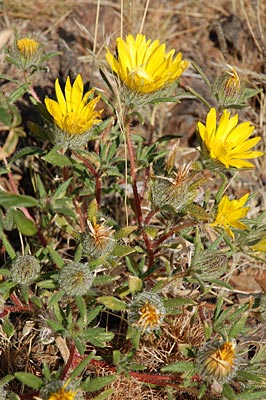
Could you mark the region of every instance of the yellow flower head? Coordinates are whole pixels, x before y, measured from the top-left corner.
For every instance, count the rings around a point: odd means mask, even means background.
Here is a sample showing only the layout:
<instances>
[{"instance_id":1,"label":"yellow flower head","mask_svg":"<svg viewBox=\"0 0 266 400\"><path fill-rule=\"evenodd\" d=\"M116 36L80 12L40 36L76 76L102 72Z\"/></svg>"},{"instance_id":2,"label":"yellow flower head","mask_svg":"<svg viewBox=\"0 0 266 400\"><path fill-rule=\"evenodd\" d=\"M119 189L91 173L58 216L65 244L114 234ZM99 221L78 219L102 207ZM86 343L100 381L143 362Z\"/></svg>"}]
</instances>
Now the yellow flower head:
<instances>
[{"instance_id":1,"label":"yellow flower head","mask_svg":"<svg viewBox=\"0 0 266 400\"><path fill-rule=\"evenodd\" d=\"M234 370L236 361L235 344L235 340L230 342L226 342L221 345L215 349L211 349L208 353L208 355L204 361L203 366L205 375L217 379L218 381L222 381L230 376Z\"/></svg>"},{"instance_id":2,"label":"yellow flower head","mask_svg":"<svg viewBox=\"0 0 266 400\"><path fill-rule=\"evenodd\" d=\"M92 126L101 122L101 115L102 111L96 111L95 107L101 97L99 96L88 102L89 96L93 93L93 89L87 92L83 96L84 87L81 75L78 74L72 87L68 76L67 78L65 88L65 93L64 95L59 84L58 78L55 83L55 88L57 101L47 98L45 100L45 104L48 111L52 116L57 126L63 131L69 135L81 135L89 131L92 127Z\"/></svg>"},{"instance_id":3,"label":"yellow flower head","mask_svg":"<svg viewBox=\"0 0 266 400\"><path fill-rule=\"evenodd\" d=\"M149 93L159 90L176 80L188 66L189 62L182 59L182 53L178 53L174 59L173 58L175 51L174 49L166 53L165 48L165 44L161 44L159 40L151 41L146 39L145 35L138 33L135 38L130 33L127 37L125 42L120 36L116 41L117 53L116 57L107 49L106 59L112 69L119 77L125 85L131 90L142 94Z\"/></svg>"},{"instance_id":4,"label":"yellow flower head","mask_svg":"<svg viewBox=\"0 0 266 400\"><path fill-rule=\"evenodd\" d=\"M237 126L238 120L238 114L230 118L230 112L227 110L224 111L217 127L216 116L216 110L212 107L207 116L206 122L206 126L200 122L198 124L198 128L200 136L211 158L218 161L223 164L226 168L233 167L237 168L254 167L253 164L245 160L258 157L265 153L258 151L251 151L250 149L256 145L261 139L260 137L256 137L248 139L254 130L254 126L250 126L250 122L246 122L242 123Z\"/></svg>"},{"instance_id":5,"label":"yellow flower head","mask_svg":"<svg viewBox=\"0 0 266 400\"><path fill-rule=\"evenodd\" d=\"M247 193L239 199L229 200L228 196L224 195L218 206L218 210L215 221L210 225L215 226L219 226L223 227L228 234L234 239L234 234L230 228L231 227L242 230L246 230L246 225L238 220L245 217L250 207L244 207L245 204L248 198L249 194Z\"/></svg>"},{"instance_id":6,"label":"yellow flower head","mask_svg":"<svg viewBox=\"0 0 266 400\"><path fill-rule=\"evenodd\" d=\"M74 391L66 389L66 385L67 387L66 383L60 390L55 393L53 393L49 396L48 400L75 400L75 399L77 392L78 391Z\"/></svg>"},{"instance_id":7,"label":"yellow flower head","mask_svg":"<svg viewBox=\"0 0 266 400\"><path fill-rule=\"evenodd\" d=\"M20 38L22 39L18 39L16 43L17 48L22 56L25 58L32 58L38 49L39 47L39 43L33 39L29 38Z\"/></svg>"}]
</instances>

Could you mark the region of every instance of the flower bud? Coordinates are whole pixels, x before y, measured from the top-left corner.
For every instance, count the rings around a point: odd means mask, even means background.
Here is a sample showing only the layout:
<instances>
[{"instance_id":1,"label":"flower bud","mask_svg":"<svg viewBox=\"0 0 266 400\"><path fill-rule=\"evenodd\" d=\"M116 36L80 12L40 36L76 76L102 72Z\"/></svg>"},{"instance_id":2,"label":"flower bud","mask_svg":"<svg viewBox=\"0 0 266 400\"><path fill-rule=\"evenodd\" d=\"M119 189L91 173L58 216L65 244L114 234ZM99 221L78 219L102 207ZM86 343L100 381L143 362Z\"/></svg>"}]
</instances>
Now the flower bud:
<instances>
[{"instance_id":1,"label":"flower bud","mask_svg":"<svg viewBox=\"0 0 266 400\"><path fill-rule=\"evenodd\" d=\"M36 258L30 255L25 255L23 256L19 256L12 262L11 271L11 276L13 281L18 283L21 284L30 284L34 282L38 277L40 273L41 269L41 267L38 261Z\"/></svg>"},{"instance_id":2,"label":"flower bud","mask_svg":"<svg viewBox=\"0 0 266 400\"><path fill-rule=\"evenodd\" d=\"M59 273L59 284L61 288L65 291L68 296L81 296L87 293L91 287L93 282L93 275L89 268L88 264L83 264L79 262L72 262L63 266Z\"/></svg>"}]
</instances>

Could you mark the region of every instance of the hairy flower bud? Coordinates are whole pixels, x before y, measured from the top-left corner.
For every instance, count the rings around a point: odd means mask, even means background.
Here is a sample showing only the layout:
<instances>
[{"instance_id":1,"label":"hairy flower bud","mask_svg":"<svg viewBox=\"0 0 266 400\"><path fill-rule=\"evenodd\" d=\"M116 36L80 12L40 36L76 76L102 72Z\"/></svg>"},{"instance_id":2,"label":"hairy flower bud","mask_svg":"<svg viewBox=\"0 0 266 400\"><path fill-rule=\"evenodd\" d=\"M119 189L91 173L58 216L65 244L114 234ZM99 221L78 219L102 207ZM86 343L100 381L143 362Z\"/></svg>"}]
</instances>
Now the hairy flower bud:
<instances>
[{"instance_id":1,"label":"hairy flower bud","mask_svg":"<svg viewBox=\"0 0 266 400\"><path fill-rule=\"evenodd\" d=\"M60 270L59 275L59 284L61 288L65 291L68 296L73 296L82 295L86 294L91 287L93 282L93 275L89 268L88 264L83 264L79 262L72 262L67 264Z\"/></svg>"},{"instance_id":2,"label":"hairy flower bud","mask_svg":"<svg viewBox=\"0 0 266 400\"><path fill-rule=\"evenodd\" d=\"M18 283L21 284L30 284L34 282L38 277L40 273L41 267L37 259L34 257L30 255L26 255L22 256L18 256L12 263L11 270L11 277L13 281Z\"/></svg>"}]
</instances>

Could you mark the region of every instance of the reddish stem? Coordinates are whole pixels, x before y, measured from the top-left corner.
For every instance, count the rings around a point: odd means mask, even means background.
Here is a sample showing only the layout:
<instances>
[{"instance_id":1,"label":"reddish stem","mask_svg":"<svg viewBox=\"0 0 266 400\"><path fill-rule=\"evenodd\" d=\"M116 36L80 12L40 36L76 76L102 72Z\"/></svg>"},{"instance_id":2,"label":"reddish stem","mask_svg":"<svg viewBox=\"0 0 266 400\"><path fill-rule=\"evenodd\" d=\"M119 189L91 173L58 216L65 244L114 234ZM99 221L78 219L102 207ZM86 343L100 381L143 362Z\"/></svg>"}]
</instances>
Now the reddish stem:
<instances>
[{"instance_id":1,"label":"reddish stem","mask_svg":"<svg viewBox=\"0 0 266 400\"><path fill-rule=\"evenodd\" d=\"M89 170L91 172L95 179L95 195L98 206L100 206L101 196L101 182L100 175L91 163L81 155L75 152L73 152L74 155L81 160L84 164Z\"/></svg>"},{"instance_id":2,"label":"reddish stem","mask_svg":"<svg viewBox=\"0 0 266 400\"><path fill-rule=\"evenodd\" d=\"M126 125L126 138L129 156L130 163L130 167L131 183L133 191L134 198L137 218L139 227L140 227L143 237L149 256L149 263L148 267L151 267L154 261L154 255L153 251L152 246L145 230L145 229L141 207L139 193L138 194L136 175L135 161L135 157L131 140L130 131L130 121L128 121Z\"/></svg>"},{"instance_id":3,"label":"reddish stem","mask_svg":"<svg viewBox=\"0 0 266 400\"><path fill-rule=\"evenodd\" d=\"M64 380L69 370L74 362L76 352L76 348L74 343L73 340L70 344L69 352L69 356L66 364L61 375L61 379Z\"/></svg>"}]
</instances>

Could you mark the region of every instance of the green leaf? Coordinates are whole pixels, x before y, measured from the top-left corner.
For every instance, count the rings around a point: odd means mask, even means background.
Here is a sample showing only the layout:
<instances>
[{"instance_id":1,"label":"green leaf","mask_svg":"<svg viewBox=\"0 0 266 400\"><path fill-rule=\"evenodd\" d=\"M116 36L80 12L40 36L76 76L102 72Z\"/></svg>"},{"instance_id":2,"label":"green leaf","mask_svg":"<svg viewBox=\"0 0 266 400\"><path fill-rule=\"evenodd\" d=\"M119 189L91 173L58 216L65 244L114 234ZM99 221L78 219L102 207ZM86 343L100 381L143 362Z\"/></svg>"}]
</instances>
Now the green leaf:
<instances>
[{"instance_id":1,"label":"green leaf","mask_svg":"<svg viewBox=\"0 0 266 400\"><path fill-rule=\"evenodd\" d=\"M11 259L14 260L16 257L16 253L12 246L8 240L4 232L3 232L0 227L0 238L2 241L6 251ZM1 221L1 217L0 215L0 219Z\"/></svg>"},{"instance_id":2,"label":"green leaf","mask_svg":"<svg viewBox=\"0 0 266 400\"><path fill-rule=\"evenodd\" d=\"M70 378L69 376L71 382L72 381L81 375L83 371L93 358L95 355L96 351L92 351L88 356L83 359L80 363L71 373Z\"/></svg>"},{"instance_id":3,"label":"green leaf","mask_svg":"<svg viewBox=\"0 0 266 400\"><path fill-rule=\"evenodd\" d=\"M97 302L98 302L105 305L106 307L115 311L121 311L126 310L127 306L124 302L112 296L102 296L97 298Z\"/></svg>"},{"instance_id":4,"label":"green leaf","mask_svg":"<svg viewBox=\"0 0 266 400\"><path fill-rule=\"evenodd\" d=\"M29 236L34 236L37 232L38 230L35 224L32 220L28 219L22 211L13 209L14 210L10 210L11 213L14 219L14 221L19 231L22 235Z\"/></svg>"},{"instance_id":5,"label":"green leaf","mask_svg":"<svg viewBox=\"0 0 266 400\"><path fill-rule=\"evenodd\" d=\"M44 151L42 149L34 147L28 146L29 147L25 147L14 154L9 160L9 164L10 164L17 160L22 158L23 157L30 155L38 155L43 154Z\"/></svg>"},{"instance_id":6,"label":"green leaf","mask_svg":"<svg viewBox=\"0 0 266 400\"><path fill-rule=\"evenodd\" d=\"M266 398L266 390L258 391L260 390L254 389L257 391L248 390L250 391L243 392L235 397L235 400L265 400Z\"/></svg>"},{"instance_id":7,"label":"green leaf","mask_svg":"<svg viewBox=\"0 0 266 400\"><path fill-rule=\"evenodd\" d=\"M84 332L83 336L84 340L88 341L93 345L103 348L106 347L107 343L113 339L114 335L112 332L108 332L104 330L106 329L100 328L89 328Z\"/></svg>"},{"instance_id":8,"label":"green leaf","mask_svg":"<svg viewBox=\"0 0 266 400\"><path fill-rule=\"evenodd\" d=\"M30 196L13 194L12 193L0 190L0 205L7 208L12 207L31 207L38 206L39 204L38 200Z\"/></svg>"},{"instance_id":9,"label":"green leaf","mask_svg":"<svg viewBox=\"0 0 266 400\"><path fill-rule=\"evenodd\" d=\"M244 314L242 318L235 322L235 323L230 330L228 336L229 339L235 338L242 333L243 330L248 316L247 312L246 314Z\"/></svg>"},{"instance_id":10,"label":"green leaf","mask_svg":"<svg viewBox=\"0 0 266 400\"><path fill-rule=\"evenodd\" d=\"M92 399L95 400L105 400L111 398L110 396L114 393L115 389L113 388L109 388L111 389L108 389Z\"/></svg>"},{"instance_id":11,"label":"green leaf","mask_svg":"<svg viewBox=\"0 0 266 400\"><path fill-rule=\"evenodd\" d=\"M193 370L195 366L193 362L185 361L183 362L178 362L170 364L162 368L161 369L162 372L178 372L176 373L192 371Z\"/></svg>"},{"instance_id":12,"label":"green leaf","mask_svg":"<svg viewBox=\"0 0 266 400\"><path fill-rule=\"evenodd\" d=\"M239 371L237 372L237 376L241 377L241 378L246 380L247 381L252 381L260 383L262 381L262 377L250 372L246 371L242 370L244 371Z\"/></svg>"},{"instance_id":13,"label":"green leaf","mask_svg":"<svg viewBox=\"0 0 266 400\"><path fill-rule=\"evenodd\" d=\"M187 298L172 298L164 301L164 305L168 313L169 312L172 310L175 310L177 307L185 305L193 305L197 304L191 299Z\"/></svg>"},{"instance_id":14,"label":"green leaf","mask_svg":"<svg viewBox=\"0 0 266 400\"><path fill-rule=\"evenodd\" d=\"M54 198L52 199L61 199L65 197L66 195L67 190L72 180L72 177L71 177L60 185L54 193L52 197Z\"/></svg>"},{"instance_id":15,"label":"green leaf","mask_svg":"<svg viewBox=\"0 0 266 400\"><path fill-rule=\"evenodd\" d=\"M222 394L229 400L235 400L236 398L235 392L233 390L229 385L225 383L223 386L223 389Z\"/></svg>"},{"instance_id":16,"label":"green leaf","mask_svg":"<svg viewBox=\"0 0 266 400\"><path fill-rule=\"evenodd\" d=\"M88 312L87 317L87 324L91 323L97 316L100 313L103 308L103 306L99 306L95 307L95 308Z\"/></svg>"},{"instance_id":17,"label":"green leaf","mask_svg":"<svg viewBox=\"0 0 266 400\"><path fill-rule=\"evenodd\" d=\"M14 325L10 322L8 318L5 318L3 323L2 324L2 328L5 334L10 338L14 335L15 331L15 329Z\"/></svg>"},{"instance_id":18,"label":"green leaf","mask_svg":"<svg viewBox=\"0 0 266 400\"><path fill-rule=\"evenodd\" d=\"M20 98L27 92L29 85L26 83L24 83L21 85L12 92L8 98L8 102L10 103L14 103L15 102Z\"/></svg>"},{"instance_id":19,"label":"green leaf","mask_svg":"<svg viewBox=\"0 0 266 400\"><path fill-rule=\"evenodd\" d=\"M61 258L57 251L52 248L51 246L47 246L48 249L53 260L58 267L61 268L63 267L64 263L63 259Z\"/></svg>"},{"instance_id":20,"label":"green leaf","mask_svg":"<svg viewBox=\"0 0 266 400\"><path fill-rule=\"evenodd\" d=\"M15 372L14 374L17 379L27 386L33 389L39 389L43 384L42 380L38 377L30 373L24 372Z\"/></svg>"},{"instance_id":21,"label":"green leaf","mask_svg":"<svg viewBox=\"0 0 266 400\"><path fill-rule=\"evenodd\" d=\"M135 249L127 245L116 245L113 250L112 253L113 256L119 257L123 257L136 251L135 250Z\"/></svg>"},{"instance_id":22,"label":"green leaf","mask_svg":"<svg viewBox=\"0 0 266 400\"><path fill-rule=\"evenodd\" d=\"M92 379L90 377L86 379L84 383L81 385L81 389L85 391L86 392L95 392L100 390L101 389L105 386L113 382L117 379L117 376L115 375L106 375L108 376L103 376L98 378Z\"/></svg>"},{"instance_id":23,"label":"green leaf","mask_svg":"<svg viewBox=\"0 0 266 400\"><path fill-rule=\"evenodd\" d=\"M86 315L87 315L87 310L86 303L83 297L81 296L76 296L76 298L75 298L78 309L80 313L81 318L84 320Z\"/></svg>"},{"instance_id":24,"label":"green leaf","mask_svg":"<svg viewBox=\"0 0 266 400\"><path fill-rule=\"evenodd\" d=\"M137 226L128 226L123 228L121 228L117 233L116 231L115 238L116 240L128 237L131 233L137 229Z\"/></svg>"},{"instance_id":25,"label":"green leaf","mask_svg":"<svg viewBox=\"0 0 266 400\"><path fill-rule=\"evenodd\" d=\"M72 161L67 157L65 155L61 154L58 151L63 148L61 147L63 146L60 145L56 146L46 155L42 157L42 159L51 164L55 166L63 167L66 166L70 166L72 165Z\"/></svg>"}]
</instances>

